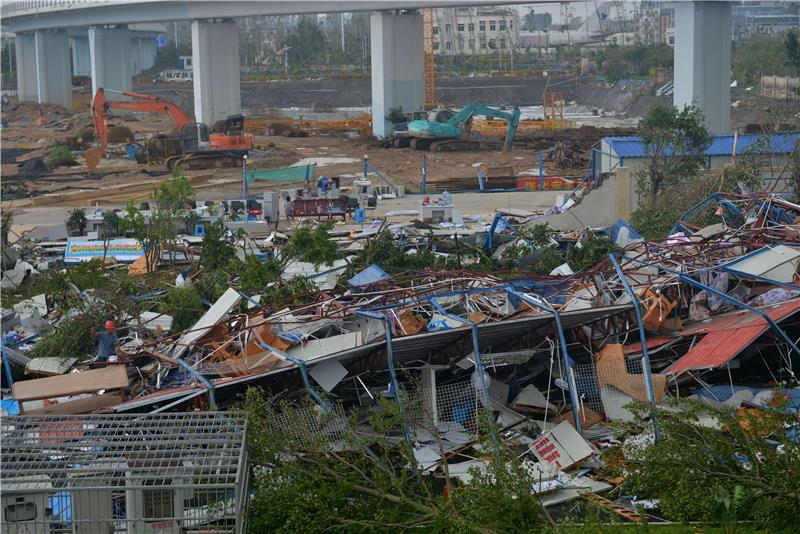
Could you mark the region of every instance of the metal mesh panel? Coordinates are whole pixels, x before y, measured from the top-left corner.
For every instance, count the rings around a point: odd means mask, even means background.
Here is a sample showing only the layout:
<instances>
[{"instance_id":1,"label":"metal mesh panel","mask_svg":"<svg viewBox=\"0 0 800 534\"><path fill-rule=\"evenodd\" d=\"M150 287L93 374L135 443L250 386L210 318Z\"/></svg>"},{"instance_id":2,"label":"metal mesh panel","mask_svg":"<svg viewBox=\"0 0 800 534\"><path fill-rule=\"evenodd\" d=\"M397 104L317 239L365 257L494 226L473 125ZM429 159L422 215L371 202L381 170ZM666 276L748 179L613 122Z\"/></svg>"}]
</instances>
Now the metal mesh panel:
<instances>
[{"instance_id":1,"label":"metal mesh panel","mask_svg":"<svg viewBox=\"0 0 800 534\"><path fill-rule=\"evenodd\" d=\"M478 426L476 416L481 408L476 390L470 380L436 386L436 418L440 430L445 431L462 429L468 432L475 432ZM434 413L431 392L423 388L416 388L405 392L402 397L406 407L407 416L411 422L427 428L433 428Z\"/></svg>"},{"instance_id":2,"label":"metal mesh panel","mask_svg":"<svg viewBox=\"0 0 800 534\"><path fill-rule=\"evenodd\" d=\"M634 358L626 358L622 361L602 361L598 363L582 364L573 366L573 370L579 399L584 408L588 408L609 420L629 420L631 415L626 405L636 401L647 402L647 391L641 356Z\"/></svg>"},{"instance_id":3,"label":"metal mesh panel","mask_svg":"<svg viewBox=\"0 0 800 534\"><path fill-rule=\"evenodd\" d=\"M290 413L279 413L275 415L271 430L282 434L288 438L307 443L312 436L315 440L322 439L330 444L343 437L349 432L344 411L340 405L334 405L327 412L317 405L296 406Z\"/></svg>"},{"instance_id":4,"label":"metal mesh panel","mask_svg":"<svg viewBox=\"0 0 800 534\"><path fill-rule=\"evenodd\" d=\"M244 420L226 413L195 413L58 416L27 416L7 417L2 420L2 465L0 490L2 533L31 533L70 532L87 534L173 532L242 532L247 475Z\"/></svg>"}]
</instances>

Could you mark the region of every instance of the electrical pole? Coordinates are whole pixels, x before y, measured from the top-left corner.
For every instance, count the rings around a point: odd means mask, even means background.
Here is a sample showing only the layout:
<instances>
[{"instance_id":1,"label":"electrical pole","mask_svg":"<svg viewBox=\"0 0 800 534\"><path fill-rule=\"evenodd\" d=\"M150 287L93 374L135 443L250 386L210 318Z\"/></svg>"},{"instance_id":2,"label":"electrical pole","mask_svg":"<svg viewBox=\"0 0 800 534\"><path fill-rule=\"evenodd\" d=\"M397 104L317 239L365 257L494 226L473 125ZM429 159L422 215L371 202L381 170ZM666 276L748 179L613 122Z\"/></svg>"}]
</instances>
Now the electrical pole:
<instances>
[{"instance_id":1,"label":"electrical pole","mask_svg":"<svg viewBox=\"0 0 800 534\"><path fill-rule=\"evenodd\" d=\"M341 48L343 55L345 52L345 40L344 25L345 21L344 17L344 13L343 11L340 15L341 44Z\"/></svg>"}]
</instances>

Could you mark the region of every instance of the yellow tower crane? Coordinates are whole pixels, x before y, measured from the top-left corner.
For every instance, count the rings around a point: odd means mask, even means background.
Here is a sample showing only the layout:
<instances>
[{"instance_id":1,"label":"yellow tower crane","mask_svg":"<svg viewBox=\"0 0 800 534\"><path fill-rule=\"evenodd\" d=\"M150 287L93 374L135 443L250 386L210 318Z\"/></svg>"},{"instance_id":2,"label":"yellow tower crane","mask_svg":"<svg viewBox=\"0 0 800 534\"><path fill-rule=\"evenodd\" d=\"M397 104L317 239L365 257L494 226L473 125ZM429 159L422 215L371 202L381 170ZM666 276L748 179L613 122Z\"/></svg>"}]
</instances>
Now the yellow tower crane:
<instances>
[{"instance_id":1,"label":"yellow tower crane","mask_svg":"<svg viewBox=\"0 0 800 534\"><path fill-rule=\"evenodd\" d=\"M423 13L424 39L423 47L424 57L424 105L427 110L436 107L435 84L435 60L433 26L434 13L432 8L422 9Z\"/></svg>"}]
</instances>

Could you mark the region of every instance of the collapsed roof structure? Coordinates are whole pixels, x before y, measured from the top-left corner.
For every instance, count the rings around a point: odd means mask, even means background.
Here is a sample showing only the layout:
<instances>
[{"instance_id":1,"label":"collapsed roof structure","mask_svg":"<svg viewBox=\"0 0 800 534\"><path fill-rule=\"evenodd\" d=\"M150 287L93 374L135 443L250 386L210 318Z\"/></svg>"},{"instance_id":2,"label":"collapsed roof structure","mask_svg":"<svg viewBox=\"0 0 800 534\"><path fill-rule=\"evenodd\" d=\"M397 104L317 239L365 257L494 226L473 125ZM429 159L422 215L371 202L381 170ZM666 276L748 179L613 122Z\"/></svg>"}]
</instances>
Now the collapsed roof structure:
<instances>
[{"instance_id":1,"label":"collapsed roof structure","mask_svg":"<svg viewBox=\"0 0 800 534\"><path fill-rule=\"evenodd\" d=\"M611 228L576 232L560 242L580 248L596 233L608 235L619 247L597 264L576 274L562 265L553 275L468 271L398 271L375 265L343 278L346 266L320 268L325 280L322 289L267 306L231 287L190 328L170 336L160 327L145 329L139 341L124 346L118 361L68 374L69 366L48 367L50 377L16 382L12 388L13 408L25 414L139 414L229 408L251 385L288 400L312 399L327 411L331 404L370 410L379 396L397 400L413 421L432 416L434 428L410 428L406 438L422 464L435 465L428 452L430 440L443 440L452 451L473 442L483 413L518 443L524 442L540 464L553 464L546 478L562 491L551 503L574 497L574 485L596 483L565 478L565 471L592 454L590 442L614 436L614 421L632 421L631 403L659 406L674 397L696 396L712 404L767 406L777 390L800 401L794 367L800 296L797 280L800 206L770 194L743 195L717 193L679 218L669 238L645 241L621 220ZM492 225L493 240L476 233L475 240L495 252L500 246L527 238L522 226L538 222L533 216L527 223ZM430 238L425 232L400 232L388 224L368 228L370 239L387 232L411 251ZM25 361L25 354L5 347L6 360ZM548 451L562 441L570 442L555 459ZM350 248L353 235L338 240L341 251ZM306 423L315 428L317 416L309 412ZM578 438L568 436L562 424L574 429ZM532 427L534 439L517 430ZM147 322L166 319L152 312Z\"/></svg>"}]
</instances>

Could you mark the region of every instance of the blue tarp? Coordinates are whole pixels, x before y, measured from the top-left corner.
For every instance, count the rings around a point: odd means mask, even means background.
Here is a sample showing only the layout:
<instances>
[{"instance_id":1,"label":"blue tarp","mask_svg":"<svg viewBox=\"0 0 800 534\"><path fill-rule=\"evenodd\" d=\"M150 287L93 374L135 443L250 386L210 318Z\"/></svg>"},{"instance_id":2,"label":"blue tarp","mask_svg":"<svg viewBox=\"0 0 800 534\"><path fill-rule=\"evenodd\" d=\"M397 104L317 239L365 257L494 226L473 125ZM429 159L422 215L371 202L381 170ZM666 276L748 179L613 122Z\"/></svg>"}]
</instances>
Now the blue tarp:
<instances>
[{"instance_id":1,"label":"blue tarp","mask_svg":"<svg viewBox=\"0 0 800 534\"><path fill-rule=\"evenodd\" d=\"M629 223L619 218L610 228L610 237L611 241L623 247L632 241L641 240L644 238L632 228ZM623 243L618 243L618 239L622 228L626 228L628 233L627 241Z\"/></svg>"},{"instance_id":2,"label":"blue tarp","mask_svg":"<svg viewBox=\"0 0 800 534\"><path fill-rule=\"evenodd\" d=\"M391 278L391 276L375 264L372 264L347 281L350 286L357 287L363 287L372 285Z\"/></svg>"},{"instance_id":3,"label":"blue tarp","mask_svg":"<svg viewBox=\"0 0 800 534\"><path fill-rule=\"evenodd\" d=\"M18 403L15 399L11 398L7 398L0 401L0 406L4 412L4 415L9 416L19 415L19 407Z\"/></svg>"}]
</instances>

